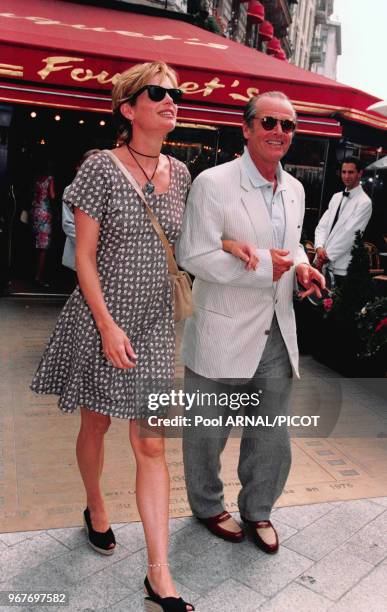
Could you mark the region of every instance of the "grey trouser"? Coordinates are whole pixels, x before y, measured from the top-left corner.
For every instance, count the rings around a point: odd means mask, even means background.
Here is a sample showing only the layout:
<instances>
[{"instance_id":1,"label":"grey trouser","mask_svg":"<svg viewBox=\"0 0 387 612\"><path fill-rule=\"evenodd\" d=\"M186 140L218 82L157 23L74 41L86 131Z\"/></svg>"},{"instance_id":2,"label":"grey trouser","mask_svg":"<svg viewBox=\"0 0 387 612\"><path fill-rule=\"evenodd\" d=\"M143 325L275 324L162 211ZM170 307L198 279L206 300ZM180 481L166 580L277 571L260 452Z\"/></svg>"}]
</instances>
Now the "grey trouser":
<instances>
[{"instance_id":1,"label":"grey trouser","mask_svg":"<svg viewBox=\"0 0 387 612\"><path fill-rule=\"evenodd\" d=\"M203 425L183 427L183 454L187 492L190 505L194 514L200 518L207 518L221 513L224 509L223 483L220 478L220 457L232 429L232 425L225 425L228 416L242 414L250 416L259 415L273 423L275 415L287 415L291 387L292 369L286 348L275 316L274 316L265 349L258 367L252 379L237 385L230 385L230 380L210 380L186 369L185 382L185 392L194 393L198 390L202 393L215 394L247 393L251 395L263 390L259 406L249 405L238 410L231 410L228 406L200 405L194 405L188 414L194 420L195 415L203 415L206 419L222 416L224 423L220 426L207 427ZM286 425L271 427L259 425L245 425L242 430L238 468L238 475L242 486L238 498L238 504L241 515L249 520L264 520L269 518L274 503L281 493L288 476L291 462L290 441Z\"/></svg>"}]
</instances>

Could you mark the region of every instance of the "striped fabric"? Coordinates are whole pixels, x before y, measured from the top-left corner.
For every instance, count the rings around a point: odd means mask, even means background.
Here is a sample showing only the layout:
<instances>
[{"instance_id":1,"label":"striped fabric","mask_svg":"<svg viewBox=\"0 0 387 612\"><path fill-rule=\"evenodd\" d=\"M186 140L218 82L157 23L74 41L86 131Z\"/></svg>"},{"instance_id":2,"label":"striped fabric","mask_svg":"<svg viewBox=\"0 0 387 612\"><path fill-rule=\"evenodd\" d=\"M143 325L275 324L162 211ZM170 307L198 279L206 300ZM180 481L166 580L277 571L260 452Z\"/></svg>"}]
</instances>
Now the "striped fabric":
<instances>
[{"instance_id":1,"label":"striped fabric","mask_svg":"<svg viewBox=\"0 0 387 612\"><path fill-rule=\"evenodd\" d=\"M251 184L241 159L233 161L205 171L195 179L190 192L185 212L181 236L176 246L176 257L179 264L195 276L193 292L196 309L194 315L186 321L182 344L182 360L191 370L208 378L251 378L256 371L264 349L274 312L277 318L295 374L298 376L298 352L294 311L293 310L294 268L283 275L279 282L274 285L272 278L272 265L269 250L275 246L270 218L260 190ZM295 263L308 262L304 249L299 243L304 215L304 191L300 182L285 171L284 178L286 189L283 193L286 221L284 248L288 250ZM222 250L222 239L233 239L255 244L260 261L256 271L247 271L240 260Z\"/></svg>"}]
</instances>

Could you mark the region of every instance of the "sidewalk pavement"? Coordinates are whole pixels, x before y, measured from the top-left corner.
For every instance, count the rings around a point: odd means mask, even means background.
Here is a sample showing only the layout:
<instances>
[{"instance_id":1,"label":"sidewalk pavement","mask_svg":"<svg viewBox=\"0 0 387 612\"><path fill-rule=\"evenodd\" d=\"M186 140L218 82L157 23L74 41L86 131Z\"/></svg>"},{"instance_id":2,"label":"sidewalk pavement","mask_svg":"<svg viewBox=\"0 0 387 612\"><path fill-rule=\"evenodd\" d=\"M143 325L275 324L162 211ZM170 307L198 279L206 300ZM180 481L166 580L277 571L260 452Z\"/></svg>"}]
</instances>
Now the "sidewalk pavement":
<instances>
[{"instance_id":1,"label":"sidewalk pavement","mask_svg":"<svg viewBox=\"0 0 387 612\"><path fill-rule=\"evenodd\" d=\"M260 551L250 539L235 545L218 539L191 517L171 520L170 557L172 571L182 597L194 604L198 612L319 612L330 610L337 612L387 612L387 497L355 501L327 503L275 509L272 520L279 532L281 546L278 554L270 556ZM69 595L69 607L0 607L0 610L91 610L138 612L144 610L142 584L146 569L146 552L141 523L113 525L117 540L117 549L112 557L105 557L93 551L86 542L85 530L78 528L54 529L44 531L0 534L0 590L45 591L66 591Z\"/></svg>"}]
</instances>

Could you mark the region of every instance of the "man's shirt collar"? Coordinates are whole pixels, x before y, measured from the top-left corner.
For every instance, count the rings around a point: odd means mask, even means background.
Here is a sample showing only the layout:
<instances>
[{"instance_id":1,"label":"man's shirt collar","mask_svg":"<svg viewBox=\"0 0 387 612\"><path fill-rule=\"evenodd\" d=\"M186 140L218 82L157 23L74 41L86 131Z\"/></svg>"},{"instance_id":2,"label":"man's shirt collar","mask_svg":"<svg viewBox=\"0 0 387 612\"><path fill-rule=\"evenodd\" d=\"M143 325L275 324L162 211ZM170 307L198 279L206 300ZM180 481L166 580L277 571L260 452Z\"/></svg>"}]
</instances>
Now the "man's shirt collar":
<instances>
[{"instance_id":1,"label":"man's shirt collar","mask_svg":"<svg viewBox=\"0 0 387 612\"><path fill-rule=\"evenodd\" d=\"M247 148L245 146L243 155L241 156L241 160L252 184L255 188L259 188L268 185L274 185L264 177L262 175L259 171L252 159ZM284 172L282 168L281 163L279 163L276 171L277 183L276 193L286 190L284 183Z\"/></svg>"},{"instance_id":2,"label":"man's shirt collar","mask_svg":"<svg viewBox=\"0 0 387 612\"><path fill-rule=\"evenodd\" d=\"M358 186L347 192L349 194L349 198L352 198L358 195L362 192L362 187L360 183Z\"/></svg>"}]
</instances>

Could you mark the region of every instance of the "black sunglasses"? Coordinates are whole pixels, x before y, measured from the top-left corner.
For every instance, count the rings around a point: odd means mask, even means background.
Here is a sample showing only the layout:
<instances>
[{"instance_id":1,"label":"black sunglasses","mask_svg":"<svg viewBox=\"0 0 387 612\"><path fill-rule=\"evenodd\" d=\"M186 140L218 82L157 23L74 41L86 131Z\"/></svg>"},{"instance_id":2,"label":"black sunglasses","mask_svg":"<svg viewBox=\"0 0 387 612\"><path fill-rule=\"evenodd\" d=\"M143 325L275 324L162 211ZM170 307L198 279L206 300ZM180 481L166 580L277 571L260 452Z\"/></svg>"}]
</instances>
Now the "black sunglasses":
<instances>
[{"instance_id":1,"label":"black sunglasses","mask_svg":"<svg viewBox=\"0 0 387 612\"><path fill-rule=\"evenodd\" d=\"M145 85L138 90L131 96L123 100L122 103L128 101L132 103L145 91L147 91L150 100L156 102L162 101L167 94L170 96L174 104L178 104L181 100L183 95L183 90L176 88L167 88L157 85Z\"/></svg>"},{"instance_id":2,"label":"black sunglasses","mask_svg":"<svg viewBox=\"0 0 387 612\"><path fill-rule=\"evenodd\" d=\"M282 130L284 133L291 133L296 130L297 124L295 121L287 119L282 120L270 116L266 116L261 118L257 117L255 119L259 120L264 130L269 131L273 130L280 122Z\"/></svg>"}]
</instances>

